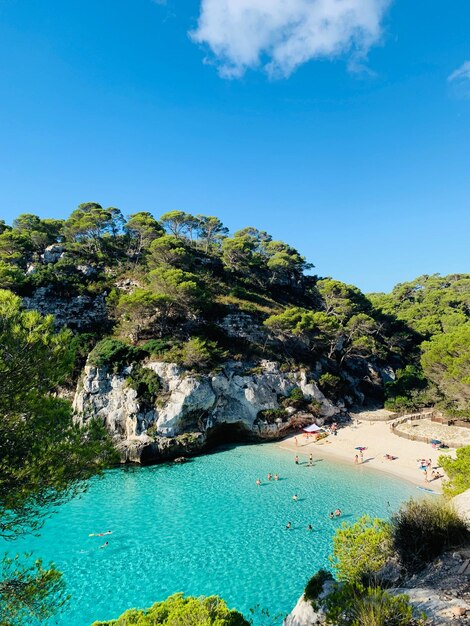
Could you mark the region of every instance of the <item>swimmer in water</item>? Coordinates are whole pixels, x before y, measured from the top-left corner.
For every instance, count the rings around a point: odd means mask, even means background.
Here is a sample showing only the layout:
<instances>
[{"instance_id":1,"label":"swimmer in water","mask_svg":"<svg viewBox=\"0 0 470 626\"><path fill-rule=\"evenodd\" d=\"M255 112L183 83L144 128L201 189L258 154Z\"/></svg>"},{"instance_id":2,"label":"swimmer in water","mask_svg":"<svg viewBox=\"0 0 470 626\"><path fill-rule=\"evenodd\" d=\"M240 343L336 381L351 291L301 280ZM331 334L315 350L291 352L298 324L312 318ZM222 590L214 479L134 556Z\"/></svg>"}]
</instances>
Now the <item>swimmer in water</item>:
<instances>
[{"instance_id":1,"label":"swimmer in water","mask_svg":"<svg viewBox=\"0 0 470 626\"><path fill-rule=\"evenodd\" d=\"M256 481L256 485L259 487L261 484L261 480L258 478Z\"/></svg>"},{"instance_id":2,"label":"swimmer in water","mask_svg":"<svg viewBox=\"0 0 470 626\"><path fill-rule=\"evenodd\" d=\"M290 521L286 524L286 529L291 529L292 525Z\"/></svg>"},{"instance_id":3,"label":"swimmer in water","mask_svg":"<svg viewBox=\"0 0 470 626\"><path fill-rule=\"evenodd\" d=\"M334 514L336 517L340 517L341 515L341 511L340 509L336 509L334 513Z\"/></svg>"},{"instance_id":4,"label":"swimmer in water","mask_svg":"<svg viewBox=\"0 0 470 626\"><path fill-rule=\"evenodd\" d=\"M274 476L274 480L277 481L279 478L278 474L275 474Z\"/></svg>"},{"instance_id":5,"label":"swimmer in water","mask_svg":"<svg viewBox=\"0 0 470 626\"><path fill-rule=\"evenodd\" d=\"M292 498L293 501L297 501L298 499L298 498L297 494L294 494Z\"/></svg>"},{"instance_id":6,"label":"swimmer in water","mask_svg":"<svg viewBox=\"0 0 470 626\"><path fill-rule=\"evenodd\" d=\"M271 481L272 477L272 474L270 473L268 473L267 477L268 481Z\"/></svg>"},{"instance_id":7,"label":"swimmer in water","mask_svg":"<svg viewBox=\"0 0 470 626\"><path fill-rule=\"evenodd\" d=\"M330 519L334 519L334 513L332 512L331 511L329 515Z\"/></svg>"},{"instance_id":8,"label":"swimmer in water","mask_svg":"<svg viewBox=\"0 0 470 626\"><path fill-rule=\"evenodd\" d=\"M101 544L100 549L105 548L109 545L108 541L106 541L102 546Z\"/></svg>"},{"instance_id":9,"label":"swimmer in water","mask_svg":"<svg viewBox=\"0 0 470 626\"><path fill-rule=\"evenodd\" d=\"M295 461L295 464L299 464L299 458L296 454L294 461Z\"/></svg>"},{"instance_id":10,"label":"swimmer in water","mask_svg":"<svg viewBox=\"0 0 470 626\"><path fill-rule=\"evenodd\" d=\"M308 524L307 529L307 531L313 531L313 528L311 524Z\"/></svg>"}]
</instances>

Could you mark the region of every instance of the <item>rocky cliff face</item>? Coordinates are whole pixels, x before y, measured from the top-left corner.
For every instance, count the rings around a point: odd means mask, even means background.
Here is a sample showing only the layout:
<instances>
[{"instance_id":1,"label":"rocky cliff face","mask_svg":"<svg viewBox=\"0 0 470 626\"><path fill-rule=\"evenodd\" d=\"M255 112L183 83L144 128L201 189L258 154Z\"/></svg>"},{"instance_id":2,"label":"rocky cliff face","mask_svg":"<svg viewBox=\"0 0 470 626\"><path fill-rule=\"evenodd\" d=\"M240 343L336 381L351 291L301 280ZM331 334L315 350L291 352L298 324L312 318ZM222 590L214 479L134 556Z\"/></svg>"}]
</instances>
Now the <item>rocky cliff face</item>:
<instances>
[{"instance_id":1,"label":"rocky cliff face","mask_svg":"<svg viewBox=\"0 0 470 626\"><path fill-rule=\"evenodd\" d=\"M25 308L39 311L43 315L51 314L54 315L56 327L60 328L66 325L73 330L83 332L108 324L107 312L104 293L93 297L89 295L63 295L56 293L52 287L38 287L31 296L23 298L23 304Z\"/></svg>"},{"instance_id":2,"label":"rocky cliff face","mask_svg":"<svg viewBox=\"0 0 470 626\"><path fill-rule=\"evenodd\" d=\"M189 445L189 453L202 448L210 438L224 429L231 431L232 435L266 439L279 437L279 423L268 423L258 416L261 411L279 408L279 399L288 395L294 387L299 387L307 400L316 400L321 406L321 417L330 417L338 413L338 409L325 397L314 382L309 381L306 372L281 372L277 363L265 361L251 374L246 363L227 362L219 372L212 374L191 374L174 364L151 361L144 366L157 373L161 383L161 390L155 406L149 408L139 398L136 391L128 386L126 381L131 368L114 375L105 368L86 366L74 399L74 409L78 420L83 423L92 418L100 418L119 443L123 461L156 461L184 453Z\"/></svg>"}]
</instances>

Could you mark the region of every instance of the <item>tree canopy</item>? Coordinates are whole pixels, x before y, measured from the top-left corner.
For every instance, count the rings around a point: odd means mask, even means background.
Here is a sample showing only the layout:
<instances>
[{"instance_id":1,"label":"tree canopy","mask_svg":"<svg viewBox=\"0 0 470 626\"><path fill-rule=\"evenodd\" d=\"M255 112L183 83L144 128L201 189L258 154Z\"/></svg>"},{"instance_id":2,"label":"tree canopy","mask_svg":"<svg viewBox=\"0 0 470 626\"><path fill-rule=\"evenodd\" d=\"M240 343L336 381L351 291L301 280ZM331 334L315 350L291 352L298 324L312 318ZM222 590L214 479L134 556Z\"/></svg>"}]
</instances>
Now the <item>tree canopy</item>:
<instances>
[{"instance_id":1,"label":"tree canopy","mask_svg":"<svg viewBox=\"0 0 470 626\"><path fill-rule=\"evenodd\" d=\"M87 479L101 470L115 460L114 450L102 426L94 421L85 429L73 424L70 404L53 393L70 373L73 360L73 345L71 332L67 330L56 332L52 316L43 317L35 311L22 311L20 298L9 291L0 290L0 537L13 540L25 533L39 530L45 516L56 506L85 489ZM0 624L29 623L26 616L46 618L53 609L51 594L57 596L53 603L57 609L66 598L59 574L53 567L43 568L40 560L35 561L4 557L1 563L2 575L0 582Z\"/></svg>"},{"instance_id":2,"label":"tree canopy","mask_svg":"<svg viewBox=\"0 0 470 626\"><path fill-rule=\"evenodd\" d=\"M468 410L466 335L470 317L470 275L424 276L396 286L390 294L363 294L358 288L329 277L318 277L312 274L313 264L291 245L251 225L231 234L218 217L171 209L158 218L148 211L136 211L124 219L119 209L85 201L64 220L42 219L30 212L19 215L11 226L0 223L0 286L23 296L34 295L41 287L67 298L105 296L108 324L90 329L99 340L108 335L134 345L153 339L183 346L194 337L219 342L231 357L287 359L306 366L321 365L318 377L326 375L341 380L335 387L346 398L354 398L348 375L371 381L376 400L384 400L390 409L417 408L434 402L449 410ZM229 341L224 320L241 313L248 315L259 341Z\"/></svg>"},{"instance_id":3,"label":"tree canopy","mask_svg":"<svg viewBox=\"0 0 470 626\"><path fill-rule=\"evenodd\" d=\"M196 598L192 597L185 597L181 594L175 594L162 602L158 602L148 609L140 610L131 608L115 620L103 622L94 622L93 626L173 626L177 624L184 624L188 626L249 626L249 622L237 610L230 610L222 599L216 596Z\"/></svg>"}]
</instances>

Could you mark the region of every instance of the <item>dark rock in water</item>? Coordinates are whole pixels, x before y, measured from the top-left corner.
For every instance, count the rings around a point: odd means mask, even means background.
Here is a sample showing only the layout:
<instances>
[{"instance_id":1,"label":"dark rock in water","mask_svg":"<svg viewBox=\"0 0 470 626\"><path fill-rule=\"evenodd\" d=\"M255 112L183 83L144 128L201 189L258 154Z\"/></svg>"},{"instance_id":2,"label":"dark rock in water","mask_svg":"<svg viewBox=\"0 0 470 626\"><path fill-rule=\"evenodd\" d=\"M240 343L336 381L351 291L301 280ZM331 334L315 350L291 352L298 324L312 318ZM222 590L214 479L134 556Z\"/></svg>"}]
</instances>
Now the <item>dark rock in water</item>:
<instances>
[{"instance_id":1,"label":"dark rock in water","mask_svg":"<svg viewBox=\"0 0 470 626\"><path fill-rule=\"evenodd\" d=\"M130 440L122 441L117 444L117 449L121 457L121 463L138 463L143 465L147 465L174 460L178 460L179 463L187 462L189 457L199 454L204 451L206 444L206 438L205 434L198 432L186 433L173 437L152 437L144 436Z\"/></svg>"}]
</instances>

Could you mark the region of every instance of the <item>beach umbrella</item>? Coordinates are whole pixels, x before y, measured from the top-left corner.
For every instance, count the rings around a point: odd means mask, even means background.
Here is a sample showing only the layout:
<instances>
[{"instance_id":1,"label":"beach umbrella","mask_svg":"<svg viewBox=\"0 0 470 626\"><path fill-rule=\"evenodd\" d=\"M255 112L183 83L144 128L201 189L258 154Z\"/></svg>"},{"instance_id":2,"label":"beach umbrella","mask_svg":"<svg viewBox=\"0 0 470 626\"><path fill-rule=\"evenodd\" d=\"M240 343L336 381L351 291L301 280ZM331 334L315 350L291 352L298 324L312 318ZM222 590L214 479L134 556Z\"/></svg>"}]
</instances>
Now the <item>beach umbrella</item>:
<instances>
[{"instance_id":1,"label":"beach umbrella","mask_svg":"<svg viewBox=\"0 0 470 626\"><path fill-rule=\"evenodd\" d=\"M322 430L322 429L315 424L313 424L304 428L303 427L304 432L309 433L316 433Z\"/></svg>"},{"instance_id":2,"label":"beach umbrella","mask_svg":"<svg viewBox=\"0 0 470 626\"><path fill-rule=\"evenodd\" d=\"M366 449L366 447L357 447L354 449L361 451L367 450Z\"/></svg>"}]
</instances>

